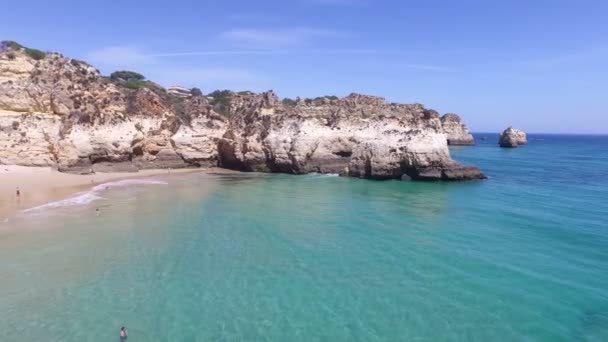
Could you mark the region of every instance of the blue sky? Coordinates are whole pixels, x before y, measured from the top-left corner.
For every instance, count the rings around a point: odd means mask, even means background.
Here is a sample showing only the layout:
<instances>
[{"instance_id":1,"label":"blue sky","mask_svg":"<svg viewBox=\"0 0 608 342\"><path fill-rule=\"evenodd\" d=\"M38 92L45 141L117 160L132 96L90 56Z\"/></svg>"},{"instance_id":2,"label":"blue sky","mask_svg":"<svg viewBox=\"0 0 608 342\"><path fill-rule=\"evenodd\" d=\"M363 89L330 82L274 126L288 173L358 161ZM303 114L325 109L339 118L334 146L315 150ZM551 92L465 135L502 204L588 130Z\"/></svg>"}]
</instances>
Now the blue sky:
<instances>
[{"instance_id":1,"label":"blue sky","mask_svg":"<svg viewBox=\"0 0 608 342\"><path fill-rule=\"evenodd\" d=\"M272 89L283 97L330 95L342 96L355 92L382 96L393 102L419 102L442 113L458 112L473 131L499 131L512 124L529 132L608 133L608 1L526 0L492 1L450 0L406 1L373 0L195 1L29 1L3 2L0 38L15 40L29 46L61 52L68 56L89 61L106 74L118 69L135 70L164 85L196 86L207 92L219 88L260 91Z\"/></svg>"}]
</instances>

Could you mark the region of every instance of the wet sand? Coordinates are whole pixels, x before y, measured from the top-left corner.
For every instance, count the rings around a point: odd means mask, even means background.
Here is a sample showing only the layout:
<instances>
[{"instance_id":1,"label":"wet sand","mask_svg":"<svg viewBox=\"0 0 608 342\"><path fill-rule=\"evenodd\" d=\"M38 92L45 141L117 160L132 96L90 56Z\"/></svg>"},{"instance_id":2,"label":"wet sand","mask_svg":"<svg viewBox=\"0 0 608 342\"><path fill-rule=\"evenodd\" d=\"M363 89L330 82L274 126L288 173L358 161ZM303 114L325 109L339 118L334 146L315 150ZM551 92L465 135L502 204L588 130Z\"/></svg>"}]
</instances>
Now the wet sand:
<instances>
[{"instance_id":1,"label":"wet sand","mask_svg":"<svg viewBox=\"0 0 608 342\"><path fill-rule=\"evenodd\" d=\"M0 165L0 222L12 216L19 211L66 198L78 192L87 190L98 184L116 180L149 177L168 174L194 172L217 173L225 173L234 171L215 168L205 169L186 169L168 170L164 169L144 170L134 173L122 172L112 173L98 173L90 175L82 175L63 173L54 170L49 167L28 167L8 165ZM18 186L20 195L15 194Z\"/></svg>"}]
</instances>

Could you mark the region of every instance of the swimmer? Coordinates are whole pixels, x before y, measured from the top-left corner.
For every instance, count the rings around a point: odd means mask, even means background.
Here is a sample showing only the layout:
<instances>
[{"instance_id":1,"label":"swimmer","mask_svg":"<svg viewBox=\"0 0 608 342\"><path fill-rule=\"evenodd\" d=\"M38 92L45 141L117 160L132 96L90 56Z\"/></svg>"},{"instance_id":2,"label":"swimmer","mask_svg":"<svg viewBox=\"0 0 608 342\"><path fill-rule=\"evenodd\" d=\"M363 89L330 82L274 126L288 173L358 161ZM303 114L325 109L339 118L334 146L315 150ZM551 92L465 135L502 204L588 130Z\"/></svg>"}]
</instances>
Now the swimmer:
<instances>
[{"instance_id":1,"label":"swimmer","mask_svg":"<svg viewBox=\"0 0 608 342\"><path fill-rule=\"evenodd\" d=\"M121 341L125 341L127 339L128 335L126 328L124 326L122 327L121 328L120 333L120 337Z\"/></svg>"}]
</instances>

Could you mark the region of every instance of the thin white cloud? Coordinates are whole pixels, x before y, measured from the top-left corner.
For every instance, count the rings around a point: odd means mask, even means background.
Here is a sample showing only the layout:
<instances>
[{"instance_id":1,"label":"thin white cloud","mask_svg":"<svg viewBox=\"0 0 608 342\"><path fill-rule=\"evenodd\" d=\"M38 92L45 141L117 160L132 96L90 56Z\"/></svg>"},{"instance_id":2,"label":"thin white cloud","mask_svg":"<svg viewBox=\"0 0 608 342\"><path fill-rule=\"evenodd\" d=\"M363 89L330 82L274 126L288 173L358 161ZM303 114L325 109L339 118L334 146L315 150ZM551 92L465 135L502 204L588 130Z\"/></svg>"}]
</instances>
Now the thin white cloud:
<instances>
[{"instance_id":1,"label":"thin white cloud","mask_svg":"<svg viewBox=\"0 0 608 342\"><path fill-rule=\"evenodd\" d=\"M144 53L139 49L133 47L123 46L109 46L93 51L86 56L87 60L94 64L123 66L136 65L140 65L154 63L155 61L153 57Z\"/></svg>"},{"instance_id":2,"label":"thin white cloud","mask_svg":"<svg viewBox=\"0 0 608 342\"><path fill-rule=\"evenodd\" d=\"M261 50L218 50L196 51L154 53L146 55L152 57L176 57L199 56L231 55L296 55L319 54L379 54L384 53L379 50L367 49L265 49Z\"/></svg>"},{"instance_id":3,"label":"thin white cloud","mask_svg":"<svg viewBox=\"0 0 608 342\"><path fill-rule=\"evenodd\" d=\"M301 0L307 4L320 5L345 6L359 6L366 5L370 3L370 0Z\"/></svg>"},{"instance_id":4,"label":"thin white cloud","mask_svg":"<svg viewBox=\"0 0 608 342\"><path fill-rule=\"evenodd\" d=\"M327 38L333 38L344 37L345 33L338 31L301 27L291 28L267 30L257 29L233 29L223 32L219 36L220 39L226 40L234 45L261 48L281 48L308 45L320 39Z\"/></svg>"},{"instance_id":5,"label":"thin white cloud","mask_svg":"<svg viewBox=\"0 0 608 342\"><path fill-rule=\"evenodd\" d=\"M516 66L530 67L540 69L547 68L545 69L561 67L568 65L584 63L594 59L605 58L608 54L608 46L591 46L593 47L581 48L565 53L556 53L555 55L537 59L533 59L516 63Z\"/></svg>"},{"instance_id":6,"label":"thin white cloud","mask_svg":"<svg viewBox=\"0 0 608 342\"><path fill-rule=\"evenodd\" d=\"M162 57L214 54L221 51L203 51L196 53L149 53L138 48L126 46L110 46L93 51L86 56L87 61L99 66L108 73L120 69L130 69L143 73L149 79L164 85L178 84L195 86L200 85L211 86L215 84L224 85L230 85L237 87L242 84L255 85L257 80L265 78L261 74L245 69L226 67L203 68L191 65L181 66L169 62Z\"/></svg>"},{"instance_id":7,"label":"thin white cloud","mask_svg":"<svg viewBox=\"0 0 608 342\"><path fill-rule=\"evenodd\" d=\"M168 67L156 68L148 73L150 78L165 86L178 85L189 87L200 87L205 93L215 89L251 90L258 91L271 88L274 83L268 76L260 72L247 69L224 67L205 68L193 67Z\"/></svg>"},{"instance_id":8,"label":"thin white cloud","mask_svg":"<svg viewBox=\"0 0 608 342\"><path fill-rule=\"evenodd\" d=\"M158 63L162 58L179 57L199 56L246 55L310 55L317 54L321 55L326 54L382 54L386 51L371 49L257 49L215 50L185 51L169 52L147 52L137 48L124 46L118 46L116 47L107 47L95 50L85 56L86 60L94 64L111 65L136 65L153 64Z\"/></svg>"},{"instance_id":9,"label":"thin white cloud","mask_svg":"<svg viewBox=\"0 0 608 342\"><path fill-rule=\"evenodd\" d=\"M431 71L447 71L450 69L445 67L433 65L410 64L407 64L406 67L411 69L415 69Z\"/></svg>"},{"instance_id":10,"label":"thin white cloud","mask_svg":"<svg viewBox=\"0 0 608 342\"><path fill-rule=\"evenodd\" d=\"M206 82L227 81L249 81L254 80L257 76L257 74L249 70L244 69L226 68L164 68L156 73L161 76L165 82L176 83L182 82L188 84L194 84L202 80Z\"/></svg>"},{"instance_id":11,"label":"thin white cloud","mask_svg":"<svg viewBox=\"0 0 608 342\"><path fill-rule=\"evenodd\" d=\"M233 13L227 16L227 20L236 21L242 22L240 21L255 22L263 22L276 21L278 17L269 14L257 12L253 12L249 13Z\"/></svg>"}]
</instances>

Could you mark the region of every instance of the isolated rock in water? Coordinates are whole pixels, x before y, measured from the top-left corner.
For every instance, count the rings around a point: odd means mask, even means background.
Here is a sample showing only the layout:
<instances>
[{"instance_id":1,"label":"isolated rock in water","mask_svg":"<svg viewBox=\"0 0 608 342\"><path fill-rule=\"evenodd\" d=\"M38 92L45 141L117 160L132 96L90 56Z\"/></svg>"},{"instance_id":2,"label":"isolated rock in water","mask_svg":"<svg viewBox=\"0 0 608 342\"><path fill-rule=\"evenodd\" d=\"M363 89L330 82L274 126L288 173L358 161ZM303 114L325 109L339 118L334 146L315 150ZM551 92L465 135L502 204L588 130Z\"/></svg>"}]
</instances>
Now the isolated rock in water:
<instances>
[{"instance_id":1,"label":"isolated rock in water","mask_svg":"<svg viewBox=\"0 0 608 342\"><path fill-rule=\"evenodd\" d=\"M160 86L135 73L123 72L119 77L105 78L93 67L84 62L71 59L55 53L41 53L34 55L15 44L4 44L0 49L0 163L30 166L51 166L65 172L85 173L113 171L135 171L147 168L175 168L219 165L226 168L249 171L295 173L321 172L377 179L462 180L485 178L478 168L461 166L451 159L446 140L446 127L453 141L466 142L468 133L458 117L448 117L443 123L436 112L419 104L393 104L379 97L352 94L342 99L333 96L314 99L281 101L272 91L261 93L221 91L207 98L198 94L186 97L173 95Z\"/></svg>"},{"instance_id":2,"label":"isolated rock in water","mask_svg":"<svg viewBox=\"0 0 608 342\"><path fill-rule=\"evenodd\" d=\"M513 148L522 145L527 144L527 138L526 133L518 129L511 127L509 127L501 133L499 140L500 147Z\"/></svg>"},{"instance_id":3,"label":"isolated rock in water","mask_svg":"<svg viewBox=\"0 0 608 342\"><path fill-rule=\"evenodd\" d=\"M447 139L448 145L471 145L476 144L473 137L464 124L462 124L461 119L457 114L449 113L441 116L441 121L442 127Z\"/></svg>"}]
</instances>

